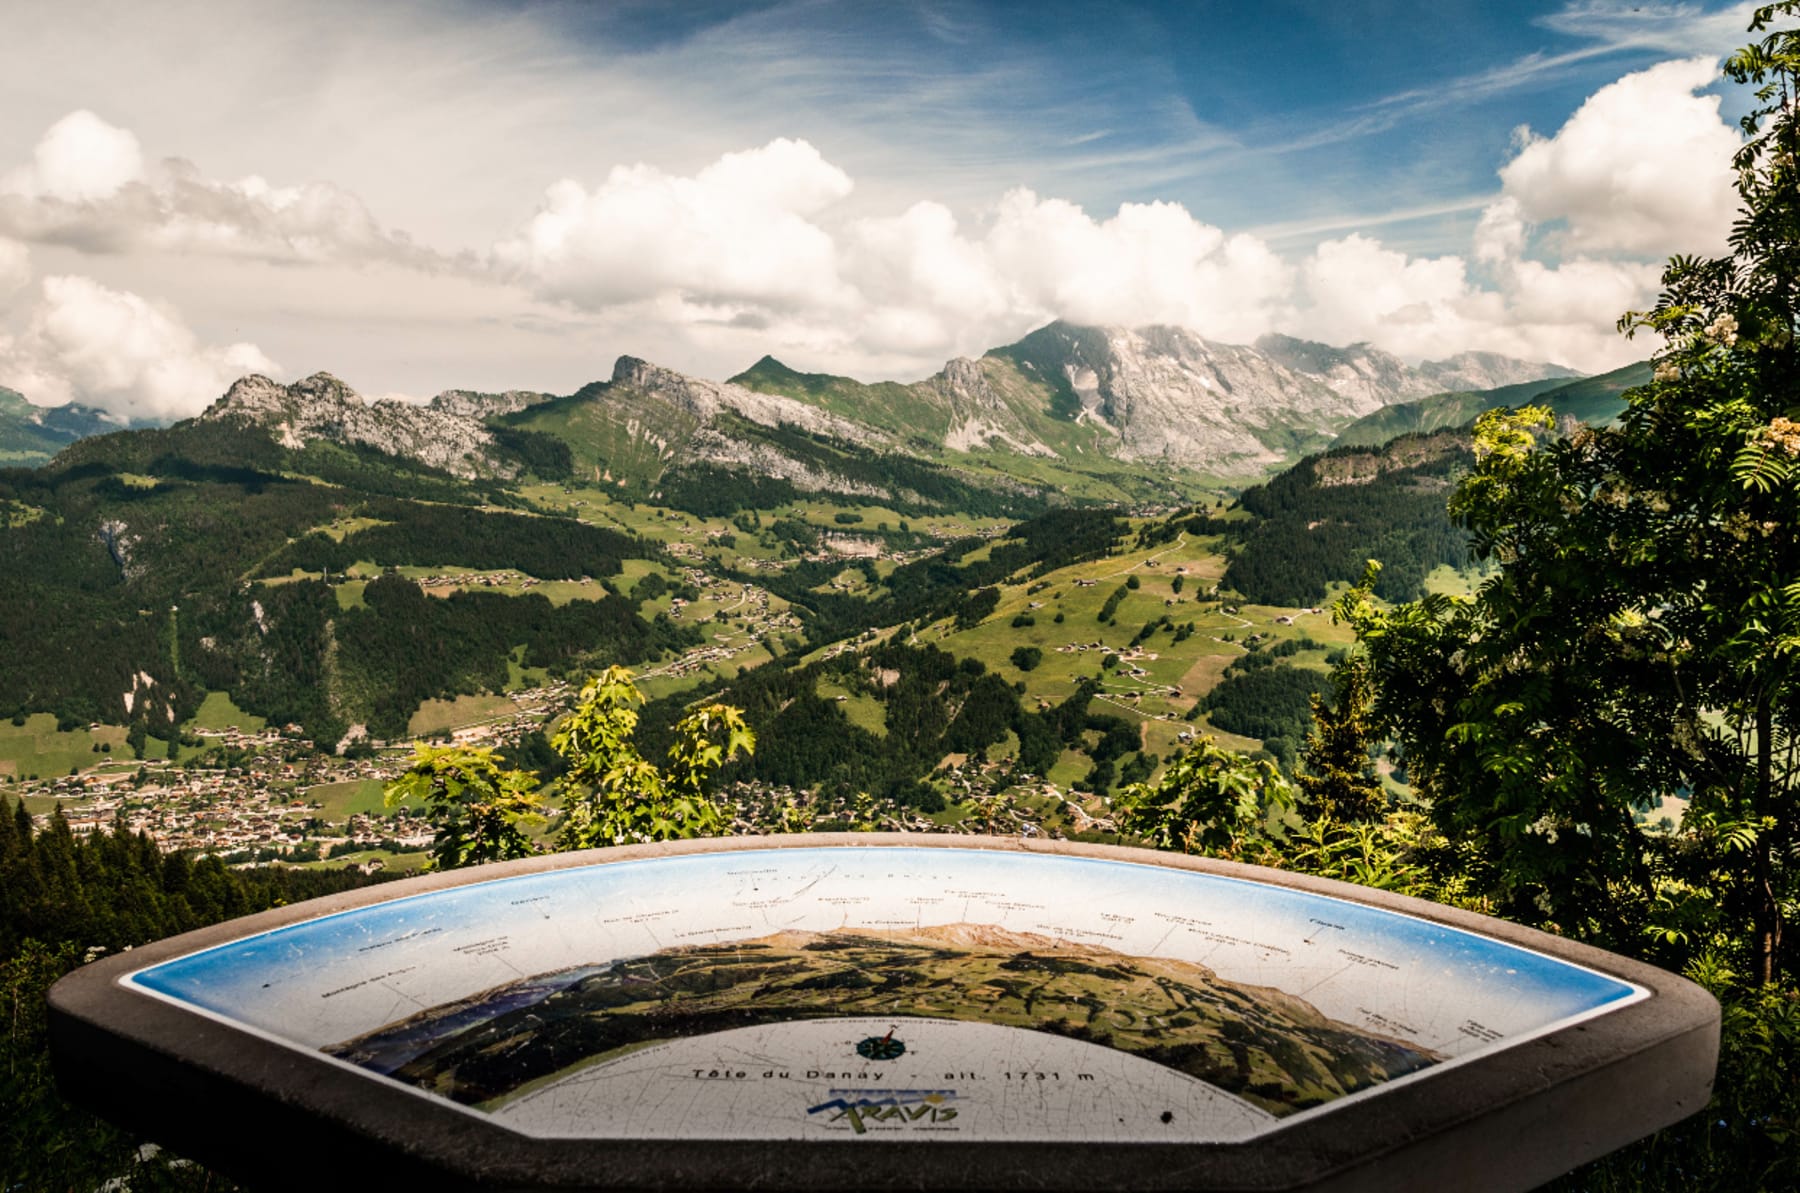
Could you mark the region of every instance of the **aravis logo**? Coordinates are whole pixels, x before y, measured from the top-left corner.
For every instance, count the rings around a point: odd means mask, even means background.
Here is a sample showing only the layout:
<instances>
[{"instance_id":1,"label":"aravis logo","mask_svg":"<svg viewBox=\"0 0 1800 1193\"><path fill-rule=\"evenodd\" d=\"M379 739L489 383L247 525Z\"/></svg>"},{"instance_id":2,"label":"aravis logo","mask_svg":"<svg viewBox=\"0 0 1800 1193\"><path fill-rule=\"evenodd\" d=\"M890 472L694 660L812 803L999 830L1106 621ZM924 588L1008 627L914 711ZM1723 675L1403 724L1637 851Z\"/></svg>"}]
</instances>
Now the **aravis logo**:
<instances>
[{"instance_id":1,"label":"aravis logo","mask_svg":"<svg viewBox=\"0 0 1800 1193\"><path fill-rule=\"evenodd\" d=\"M827 1126L847 1127L859 1135L873 1129L945 1128L957 1118L955 1090L847 1090L831 1089L832 1099L808 1109L808 1115L829 1114L823 1121Z\"/></svg>"}]
</instances>

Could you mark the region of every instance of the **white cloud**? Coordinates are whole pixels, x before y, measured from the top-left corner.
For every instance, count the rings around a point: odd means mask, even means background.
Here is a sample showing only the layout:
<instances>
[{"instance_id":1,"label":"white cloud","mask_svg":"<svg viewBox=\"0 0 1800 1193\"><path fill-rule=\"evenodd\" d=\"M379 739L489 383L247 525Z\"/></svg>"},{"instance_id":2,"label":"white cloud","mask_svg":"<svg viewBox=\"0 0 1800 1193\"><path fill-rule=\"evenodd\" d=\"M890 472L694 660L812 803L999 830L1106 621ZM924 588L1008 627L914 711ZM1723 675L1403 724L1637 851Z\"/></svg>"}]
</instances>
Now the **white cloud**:
<instances>
[{"instance_id":1,"label":"white cloud","mask_svg":"<svg viewBox=\"0 0 1800 1193\"><path fill-rule=\"evenodd\" d=\"M546 297L591 310L662 297L699 305L756 304L783 309L830 306L841 299L834 240L809 217L851 193L852 180L805 141L777 139L760 148L726 154L691 177L672 175L649 165L615 167L593 191L571 179L550 186L540 212L516 235L494 247L496 266Z\"/></svg>"},{"instance_id":2,"label":"white cloud","mask_svg":"<svg viewBox=\"0 0 1800 1193\"><path fill-rule=\"evenodd\" d=\"M1504 194L1515 201L1523 217L1541 224L1559 221L1564 227L1560 242L1572 252L1616 252L1661 257L1677 251L1713 254L1722 250L1738 202L1728 164L1741 139L1719 116L1720 97L1695 93L1718 80L1717 63L1708 57L1665 62L1601 88L1549 139L1521 130L1522 149L1501 171Z\"/></svg>"},{"instance_id":3,"label":"white cloud","mask_svg":"<svg viewBox=\"0 0 1800 1193\"><path fill-rule=\"evenodd\" d=\"M24 244L0 236L0 311L5 310L11 299L28 285L32 275L29 250Z\"/></svg>"},{"instance_id":4,"label":"white cloud","mask_svg":"<svg viewBox=\"0 0 1800 1193\"><path fill-rule=\"evenodd\" d=\"M41 296L22 335L10 342L0 342L0 381L40 405L59 405L75 400L105 409L122 420L180 418L200 412L237 378L249 372L278 373L280 368L251 343L205 346L179 316L133 293L114 290L83 276L56 275L42 279Z\"/></svg>"},{"instance_id":5,"label":"white cloud","mask_svg":"<svg viewBox=\"0 0 1800 1193\"><path fill-rule=\"evenodd\" d=\"M146 170L136 135L82 109L63 118L46 131L35 148L32 163L0 176L0 232L38 242L65 245L90 253L124 253L139 249L244 258L281 263L389 263L430 270L449 264L444 257L414 244L405 234L384 229L356 196L325 181L275 187L258 175L231 182L207 178L193 163L170 157Z\"/></svg>"},{"instance_id":6,"label":"white cloud","mask_svg":"<svg viewBox=\"0 0 1800 1193\"><path fill-rule=\"evenodd\" d=\"M1479 297L1467 278L1465 262L1459 257L1417 258L1383 247L1379 241L1355 234L1320 244L1302 266L1302 286L1307 302L1299 321L1307 336L1336 344L1367 340L1405 356L1439 356L1441 347L1466 341L1472 329L1471 304Z\"/></svg>"},{"instance_id":7,"label":"white cloud","mask_svg":"<svg viewBox=\"0 0 1800 1193\"><path fill-rule=\"evenodd\" d=\"M1479 228L1475 240L1476 256L1492 273L1492 284L1477 284L1462 256L1412 257L1355 235L1321 244L1302 266L1302 305L1295 325L1301 335L1338 344L1364 339L1407 358L1442 358L1465 350L1482 350L1601 372L1645 355L1646 345L1623 340L1614 323L1626 309L1648 305L1656 291L1661 268L1649 263L1578 257L1553 265L1521 256L1524 230L1503 202Z\"/></svg>"},{"instance_id":8,"label":"white cloud","mask_svg":"<svg viewBox=\"0 0 1800 1193\"><path fill-rule=\"evenodd\" d=\"M1651 304L1660 282L1660 261L1673 254L1721 252L1738 203L1730 163L1741 139L1720 117L1718 97L1695 94L1718 77L1712 59L1696 58L1663 63L1600 88L1549 138L1521 130L1516 155L1499 170L1502 194L1484 209L1471 238L1471 258L1485 275L1478 281L1463 256L1409 257L1358 235L1320 243L1302 267L1301 333L1332 342L1363 338L1403 355L1431 357L1478 348L1599 371L1646 354L1647 345L1625 341L1615 330L1619 315Z\"/></svg>"},{"instance_id":9,"label":"white cloud","mask_svg":"<svg viewBox=\"0 0 1800 1193\"><path fill-rule=\"evenodd\" d=\"M1589 52L1634 48L1643 48L1671 54L1691 53L1715 45L1723 52L1741 43L1759 0L1746 0L1711 11L1691 3L1647 3L1642 0L1572 0L1560 9L1533 22L1564 35L1595 41Z\"/></svg>"},{"instance_id":10,"label":"white cloud","mask_svg":"<svg viewBox=\"0 0 1800 1193\"><path fill-rule=\"evenodd\" d=\"M1291 271L1262 241L1250 236L1232 236L1195 218L1176 203L1123 204L1112 218L1097 221L1071 203L1016 189L1003 198L987 241L998 268L1040 309L1075 322L1138 325L1165 323L1201 329L1217 339L1253 339L1286 303Z\"/></svg>"},{"instance_id":11,"label":"white cloud","mask_svg":"<svg viewBox=\"0 0 1800 1193\"><path fill-rule=\"evenodd\" d=\"M144 305L118 326L163 322L188 338L166 355L210 368L231 354L202 342L254 339L278 355L347 373L384 360L375 387L413 393L470 381L471 361L496 385L552 386L601 374L614 353L663 354L677 368L730 369L770 350L798 365L875 376L921 376L952 355L977 353L1055 317L1084 323L1184 325L1217 340L1244 342L1272 329L1338 342L1364 338L1407 356L1436 357L1475 347L1598 369L1643 351L1615 335L1615 317L1655 294L1655 257L1716 246L1730 217L1733 132L1702 88L1714 75L1705 59L1670 62L1602 87L1553 136L1524 135L1466 249L1418 257L1362 233L1310 244L1350 222L1314 219L1280 234L1283 249L1304 235L1309 243L1286 258L1258 234L1230 234L1176 201L1081 206L1049 174L985 152L942 155L989 163L983 174L940 170L924 159L886 156L824 119L747 120L657 144L651 119L588 126L560 104L576 87L509 108L500 98L566 66L531 24L493 17L497 64L471 92L460 33L437 46L420 92L449 107L381 112L391 73L335 84L263 138L218 114L210 138L178 120L131 109L146 146L183 129L177 149L207 162L147 158L137 135L83 109L56 120L27 155L35 130L78 103L117 112L116 93L69 90L47 111L14 114L13 171L0 174L0 306L29 283L31 260L7 235L35 244L40 272L95 274L111 302L45 294L0 358L16 375L29 364L42 391L154 407L177 388L91 362L148 358L86 346L47 310ZM485 257L447 257L382 226L361 194L450 243L491 243ZM613 112L679 100L679 89L636 90L637 73L585 101ZM756 144L769 128L808 128L832 153L791 137ZM315 94L282 65L271 94ZM200 332L131 291L176 300ZM500 178L537 190L551 178L537 212ZM349 184L268 182L253 169L285 179L323 174ZM1470 208L1463 200L1414 208L1404 218ZM667 63L651 54L630 70L651 75ZM557 371L517 373L522 355ZM1000 175L1039 183L1003 192ZM357 274L371 261L404 267Z\"/></svg>"},{"instance_id":12,"label":"white cloud","mask_svg":"<svg viewBox=\"0 0 1800 1193\"><path fill-rule=\"evenodd\" d=\"M1505 196L1484 208L1473 235L1473 248L1476 261L1489 265L1498 265L1522 256L1531 230L1517 199L1511 196Z\"/></svg>"},{"instance_id":13,"label":"white cloud","mask_svg":"<svg viewBox=\"0 0 1800 1193\"><path fill-rule=\"evenodd\" d=\"M984 329L998 322L1016 321L1025 300L996 267L987 245L964 236L951 209L934 201L919 201L897 217L866 218L852 223L845 238L843 270L869 307L863 339L869 346L904 351L937 351L957 341L959 330L973 325Z\"/></svg>"},{"instance_id":14,"label":"white cloud","mask_svg":"<svg viewBox=\"0 0 1800 1193\"><path fill-rule=\"evenodd\" d=\"M0 179L0 190L46 199L74 203L106 199L116 194L122 187L141 178L143 171L142 153L136 137L129 131L112 125L85 108L69 113L50 127L37 142L31 164L17 168Z\"/></svg>"},{"instance_id":15,"label":"white cloud","mask_svg":"<svg viewBox=\"0 0 1800 1193\"><path fill-rule=\"evenodd\" d=\"M496 246L492 256L506 275L547 298L593 313L634 306L647 316L669 311L698 328L722 325L766 333L771 339L875 357L909 356L921 363L991 347L1050 319L1133 325L1167 323L1202 328L1217 338L1250 338L1266 329L1290 289L1291 271L1260 239L1226 234L1172 203L1127 204L1100 220L1072 203L1016 188L966 229L943 203L919 201L898 215L840 219L832 209L853 189L850 178L806 143L779 139L757 149L726 155L688 178L641 166L617 168L594 190L568 180L550 188L545 206L518 235Z\"/></svg>"},{"instance_id":16,"label":"white cloud","mask_svg":"<svg viewBox=\"0 0 1800 1193\"><path fill-rule=\"evenodd\" d=\"M1016 188L966 225L944 204L921 200L896 215L840 219L834 208L853 188L850 178L805 142L780 140L723 158L687 177L639 166L617 168L594 190L567 180L551 188L544 209L492 255L506 275L537 294L617 328L671 325L692 356L798 351L800 364L877 375L877 363L917 374L954 355L976 354L1056 317L1082 324L1183 326L1222 342L1246 342L1275 329L1338 344L1366 340L1406 357L1433 359L1476 348L1599 370L1621 363L1639 349L1616 336L1615 318L1654 295L1656 267L1594 251L1551 264L1529 254L1536 227L1524 199L1508 193L1487 208L1473 235L1470 255L1410 256L1361 233L1322 242L1296 266L1256 236L1226 233L1172 202L1128 203L1101 218L1068 201ZM1547 191L1563 159L1555 154L1537 179ZM1679 229L1664 229L1662 243L1673 252Z\"/></svg>"}]
</instances>

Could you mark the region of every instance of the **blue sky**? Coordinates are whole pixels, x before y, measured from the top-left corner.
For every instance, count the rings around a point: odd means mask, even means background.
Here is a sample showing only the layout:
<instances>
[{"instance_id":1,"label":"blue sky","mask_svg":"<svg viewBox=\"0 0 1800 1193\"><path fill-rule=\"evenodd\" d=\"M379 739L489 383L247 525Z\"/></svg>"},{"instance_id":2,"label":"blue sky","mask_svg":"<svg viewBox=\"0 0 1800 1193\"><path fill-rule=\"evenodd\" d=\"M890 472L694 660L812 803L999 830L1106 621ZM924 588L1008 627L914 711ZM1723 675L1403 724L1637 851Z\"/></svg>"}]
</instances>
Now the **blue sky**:
<instances>
[{"instance_id":1,"label":"blue sky","mask_svg":"<svg viewBox=\"0 0 1800 1193\"><path fill-rule=\"evenodd\" d=\"M1425 1046L1461 1056L1476 1046L1457 1027L1472 1018L1512 1038L1632 997L1636 989L1611 977L1475 934L1371 907L1249 881L1111 861L975 850L900 847L744 851L586 866L452 888L313 920L160 964L132 978L149 989L306 1045L325 1046L503 983L690 943L756 939L781 930L820 931L902 921L993 924L1042 936L1044 919L1126 954L1182 958L1210 966L1225 980L1275 986L1351 1023L1368 1006L1409 1023ZM1378 966L1357 965L1350 956L1380 959ZM969 890L989 895L941 898ZM501 939L503 948L472 948Z\"/></svg>"},{"instance_id":2,"label":"blue sky","mask_svg":"<svg viewBox=\"0 0 1800 1193\"><path fill-rule=\"evenodd\" d=\"M1619 311L1653 296L1657 263L1671 253L1717 251L1730 218L1728 160L1744 99L1717 83L1717 60L1746 38L1748 7L1697 2L1021 4L687 3L270 3L23 0L0 47L0 381L47 405L74 398L143 416L192 414L244 370L289 378L328 368L365 393L427 396L445 387L574 389L626 352L719 378L771 351L797 367L912 379L1060 317L1091 323L1175 323L1228 342L1275 330L1341 343L1364 338L1413 359L1480 348L1598 370L1646 353L1611 333Z\"/></svg>"}]
</instances>

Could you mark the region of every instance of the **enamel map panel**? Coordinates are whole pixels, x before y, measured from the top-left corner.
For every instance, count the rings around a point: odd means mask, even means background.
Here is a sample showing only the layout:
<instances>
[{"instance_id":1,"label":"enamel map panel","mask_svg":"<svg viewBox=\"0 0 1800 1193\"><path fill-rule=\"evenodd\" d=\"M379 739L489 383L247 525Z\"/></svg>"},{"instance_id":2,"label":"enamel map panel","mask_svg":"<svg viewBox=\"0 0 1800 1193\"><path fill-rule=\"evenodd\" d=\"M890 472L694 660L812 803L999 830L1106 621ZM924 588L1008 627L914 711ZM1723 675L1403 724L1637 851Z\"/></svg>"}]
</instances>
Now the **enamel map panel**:
<instances>
[{"instance_id":1,"label":"enamel map panel","mask_svg":"<svg viewBox=\"0 0 1800 1193\"><path fill-rule=\"evenodd\" d=\"M1240 1142L1642 1000L1645 989L1593 970L1456 928L1306 891L1191 871L1100 858L905 846L755 849L607 863L525 874L395 899L276 929L139 970L126 983L139 990L537 1138L912 1139L1129 1142Z\"/></svg>"}]
</instances>

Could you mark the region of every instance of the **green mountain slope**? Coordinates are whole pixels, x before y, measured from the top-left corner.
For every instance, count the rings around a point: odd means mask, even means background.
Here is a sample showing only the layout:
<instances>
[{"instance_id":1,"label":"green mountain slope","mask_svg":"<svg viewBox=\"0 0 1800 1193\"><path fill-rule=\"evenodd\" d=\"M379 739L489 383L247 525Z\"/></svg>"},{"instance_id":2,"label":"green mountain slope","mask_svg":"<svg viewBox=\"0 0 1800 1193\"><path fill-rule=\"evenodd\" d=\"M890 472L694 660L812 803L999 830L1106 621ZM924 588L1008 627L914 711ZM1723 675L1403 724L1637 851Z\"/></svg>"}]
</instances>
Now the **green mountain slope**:
<instances>
[{"instance_id":1,"label":"green mountain slope","mask_svg":"<svg viewBox=\"0 0 1800 1193\"><path fill-rule=\"evenodd\" d=\"M296 452L281 448L251 427L194 421L168 430L121 432L73 443L48 468L0 473L0 604L8 613L0 622L0 713L50 711L70 722L128 723L160 737L191 716L208 690L227 692L240 708L278 724L298 722L314 740L334 743L351 724L364 724L375 737L402 737L412 712L426 699L505 687L512 665L575 672L613 661L643 662L698 639L696 632L638 617L635 605L596 586L588 598L555 604L542 595L460 591L428 598L414 581L381 572L404 565L516 570L540 578L604 579L655 548L623 533L491 503L523 504L508 494L374 452L315 442ZM360 565L363 577L348 587L345 572Z\"/></svg>"},{"instance_id":2,"label":"green mountain slope","mask_svg":"<svg viewBox=\"0 0 1800 1193\"><path fill-rule=\"evenodd\" d=\"M948 410L920 393L917 386L888 381L865 383L847 377L796 371L767 354L748 369L730 378L728 383L756 391L790 397L838 415L886 430L922 449L929 450L940 445L949 428Z\"/></svg>"},{"instance_id":3,"label":"green mountain slope","mask_svg":"<svg viewBox=\"0 0 1800 1193\"><path fill-rule=\"evenodd\" d=\"M624 490L647 491L661 475L675 454L675 446L686 442L701 423L697 417L670 404L652 401L627 389L597 381L573 393L492 421L502 426L550 435L569 446L575 478L587 483L610 483Z\"/></svg>"},{"instance_id":4,"label":"green mountain slope","mask_svg":"<svg viewBox=\"0 0 1800 1193\"><path fill-rule=\"evenodd\" d=\"M99 410L86 406L36 407L14 390L0 386L0 467L25 465L32 466L46 462L63 448L81 438L116 430L121 425L110 420Z\"/></svg>"},{"instance_id":5,"label":"green mountain slope","mask_svg":"<svg viewBox=\"0 0 1800 1193\"><path fill-rule=\"evenodd\" d=\"M1647 384L1651 381L1652 369L1648 360L1628 365L1608 373L1566 384L1542 394L1533 403L1547 405L1557 414L1595 425L1612 422L1624 411L1622 395L1625 390Z\"/></svg>"},{"instance_id":6,"label":"green mountain slope","mask_svg":"<svg viewBox=\"0 0 1800 1193\"><path fill-rule=\"evenodd\" d=\"M1546 379L1486 391L1443 394L1391 405L1367 415L1346 427L1332 445L1336 447L1379 446L1403 434L1426 433L1465 426L1485 410L1501 406L1523 405L1565 384L1561 379Z\"/></svg>"},{"instance_id":7,"label":"green mountain slope","mask_svg":"<svg viewBox=\"0 0 1800 1193\"><path fill-rule=\"evenodd\" d=\"M1333 446L1378 446L1404 434L1429 432L1468 425L1483 411L1503 406L1547 405L1555 412L1588 423L1608 423L1623 410L1622 391L1650 381L1649 362L1639 362L1608 373L1571 382L1556 378L1534 381L1484 391L1448 393L1387 406L1350 424L1338 436Z\"/></svg>"},{"instance_id":8,"label":"green mountain slope","mask_svg":"<svg viewBox=\"0 0 1800 1193\"><path fill-rule=\"evenodd\" d=\"M1048 349L1032 355L1029 337L1019 345L995 350L942 376L910 384L883 382L867 384L846 377L798 372L768 356L730 381L758 392L782 395L846 417L855 418L891 433L904 450L955 471L976 486L1036 490L1057 494L1062 500L1127 503L1184 503L1217 486L1218 478L1163 464L1122 461L1106 454L1107 432L1074 419L1080 405ZM951 432L971 421L1010 432L1012 438L957 438ZM965 400L956 394L957 383L982 386L996 406ZM1031 452L1015 450L1018 444L1035 445ZM947 439L962 446L946 448Z\"/></svg>"},{"instance_id":9,"label":"green mountain slope","mask_svg":"<svg viewBox=\"0 0 1800 1193\"><path fill-rule=\"evenodd\" d=\"M1392 600L1410 599L1420 593L1426 574L1441 563L1459 567L1466 562L1466 535L1450 524L1445 506L1454 478L1472 459L1469 435L1457 429L1405 435L1379 447L1340 447L1306 459L1265 484L1246 491L1238 504L1255 517L1231 530L1238 545L1223 582L1254 603L1310 605L1323 600L1329 583L1357 579L1368 559L1380 559L1384 566L1377 593Z\"/></svg>"},{"instance_id":10,"label":"green mountain slope","mask_svg":"<svg viewBox=\"0 0 1800 1193\"><path fill-rule=\"evenodd\" d=\"M975 449L988 445L1033 448L1066 457L1099 450L1099 431L1075 424L1080 405L1064 374L1070 359L1068 336L1078 343L1097 341L1096 353L1105 352L1104 336L1096 330L1053 324L1012 345L993 349L977 361L955 360L934 377L908 384L885 382L865 384L846 377L800 373L767 356L731 382L763 392L782 394L893 432L912 447L926 451ZM1001 433L978 439L970 424Z\"/></svg>"}]
</instances>

